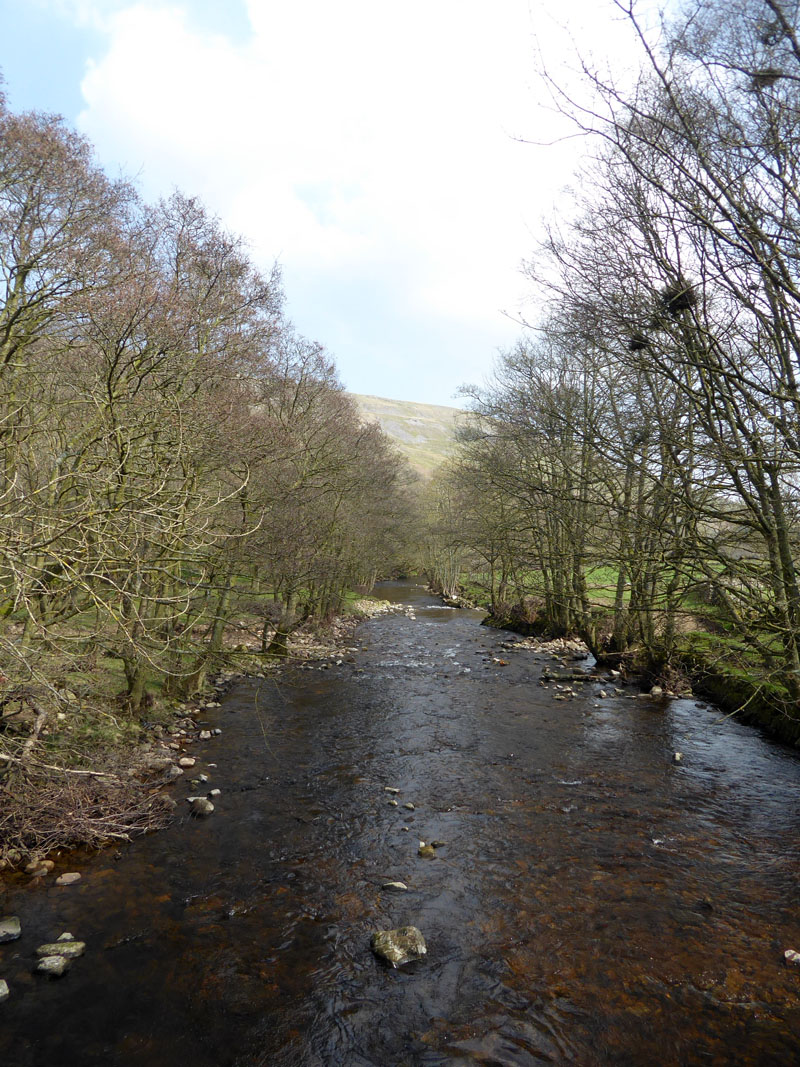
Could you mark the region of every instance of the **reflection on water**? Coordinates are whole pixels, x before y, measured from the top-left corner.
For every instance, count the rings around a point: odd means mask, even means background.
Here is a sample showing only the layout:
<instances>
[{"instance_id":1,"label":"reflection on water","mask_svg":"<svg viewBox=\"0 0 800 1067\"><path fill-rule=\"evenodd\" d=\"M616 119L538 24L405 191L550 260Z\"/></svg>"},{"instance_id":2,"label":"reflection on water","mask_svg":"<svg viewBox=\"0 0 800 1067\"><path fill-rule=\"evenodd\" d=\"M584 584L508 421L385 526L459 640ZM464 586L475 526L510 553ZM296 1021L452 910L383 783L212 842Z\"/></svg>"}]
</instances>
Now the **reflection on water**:
<instances>
[{"instance_id":1,"label":"reflection on water","mask_svg":"<svg viewBox=\"0 0 800 1067\"><path fill-rule=\"evenodd\" d=\"M800 817L800 761L794 753L687 700L654 703L629 691L600 701L591 682L572 700L558 702L537 684L544 660L527 652L503 653L507 668L491 661L505 635L479 628L479 614L441 609L419 588L401 582L382 594L414 606L417 617L386 616L361 626L359 662L240 688L213 715L224 734L197 751L221 795L215 815L203 823L183 817L161 834L85 861L80 885L13 890L7 909L23 918L24 938L0 949L0 969L13 994L0 1008L0 1062L18 1067L83 1065L341 1067L464 1064L790 1064L797 1061L800 975L781 964L785 947L800 947L798 836ZM428 960L397 972L384 969L368 951L371 930L406 923L419 925L428 940ZM31 974L33 948L67 929L88 943L87 953L63 980L43 983ZM417 857L418 840L443 841L433 861ZM389 879L407 882L409 893L392 896L379 888ZM385 785L401 789L398 808L389 806Z\"/></svg>"}]
</instances>

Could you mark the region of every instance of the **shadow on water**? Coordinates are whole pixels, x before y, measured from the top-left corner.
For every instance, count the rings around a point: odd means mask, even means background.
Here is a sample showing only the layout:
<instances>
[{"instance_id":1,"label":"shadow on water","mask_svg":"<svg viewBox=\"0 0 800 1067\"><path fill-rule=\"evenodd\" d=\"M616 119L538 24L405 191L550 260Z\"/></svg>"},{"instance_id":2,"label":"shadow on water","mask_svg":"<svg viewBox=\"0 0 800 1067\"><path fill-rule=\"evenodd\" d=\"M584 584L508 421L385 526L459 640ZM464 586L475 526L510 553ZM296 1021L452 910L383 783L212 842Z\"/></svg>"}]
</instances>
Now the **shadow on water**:
<instances>
[{"instance_id":1,"label":"shadow on water","mask_svg":"<svg viewBox=\"0 0 800 1067\"><path fill-rule=\"evenodd\" d=\"M526 651L496 653L507 635L479 628L479 613L447 610L411 583L394 583L381 592L410 611L373 620L358 628L356 662L239 687L214 714L223 734L196 751L222 795L210 820L179 818L167 831L84 861L82 882L65 890L46 886L12 889L6 910L22 917L23 939L0 947L0 970L13 994L0 1008L0 1062L15 1067L88 1065L232 1067L581 1064L789 1064L797 1061L800 974L782 966L783 949L800 946L798 838L800 765L797 755L691 701L653 702L627 689L601 700L592 681L571 701L537 685L546 657ZM428 959L398 972L385 969L368 950L371 930L405 923L419 925L428 940ZM88 943L87 952L61 981L43 981L31 971L35 946L67 930ZM418 841L443 840L433 861L417 857ZM410 892L391 896L380 887L393 878L407 882ZM398 808L389 805L385 785L400 789Z\"/></svg>"}]
</instances>

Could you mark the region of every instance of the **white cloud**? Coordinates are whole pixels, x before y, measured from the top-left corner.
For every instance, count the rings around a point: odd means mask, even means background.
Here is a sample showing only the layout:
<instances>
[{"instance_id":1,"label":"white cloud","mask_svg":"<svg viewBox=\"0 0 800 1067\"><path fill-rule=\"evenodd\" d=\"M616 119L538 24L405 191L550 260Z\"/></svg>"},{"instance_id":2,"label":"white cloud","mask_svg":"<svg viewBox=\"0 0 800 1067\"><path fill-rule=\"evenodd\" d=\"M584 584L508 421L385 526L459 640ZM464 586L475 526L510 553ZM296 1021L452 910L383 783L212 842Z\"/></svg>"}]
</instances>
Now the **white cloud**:
<instances>
[{"instance_id":1,"label":"white cloud","mask_svg":"<svg viewBox=\"0 0 800 1067\"><path fill-rule=\"evenodd\" d=\"M139 173L148 196L177 187L199 195L233 228L247 235L257 259L280 257L291 280L290 297L302 304L294 279L308 278L317 291L326 276L394 288L392 299L411 316L436 316L497 333L498 343L508 342L513 331L497 314L499 308L516 305L522 286L517 264L531 250L528 230L547 209L566 173L551 165L559 153L516 143L514 133L548 140L550 119L535 107L533 34L549 32L525 0L407 0L402 7L368 0L247 0L253 36L244 44L198 29L180 5L112 0L59 0L106 30L107 50L92 62L81 87L87 104L78 121L109 168ZM464 376L454 369L453 386Z\"/></svg>"}]
</instances>

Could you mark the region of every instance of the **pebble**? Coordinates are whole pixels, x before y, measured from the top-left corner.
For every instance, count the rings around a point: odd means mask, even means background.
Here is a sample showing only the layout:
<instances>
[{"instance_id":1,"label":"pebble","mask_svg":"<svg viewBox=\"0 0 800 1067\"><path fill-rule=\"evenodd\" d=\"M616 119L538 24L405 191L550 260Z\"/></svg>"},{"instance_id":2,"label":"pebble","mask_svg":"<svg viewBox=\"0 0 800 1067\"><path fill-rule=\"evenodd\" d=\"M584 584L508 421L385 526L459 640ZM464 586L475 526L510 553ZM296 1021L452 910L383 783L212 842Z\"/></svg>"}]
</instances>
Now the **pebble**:
<instances>
[{"instance_id":1,"label":"pebble","mask_svg":"<svg viewBox=\"0 0 800 1067\"><path fill-rule=\"evenodd\" d=\"M663 687L656 685L651 688L649 695L655 697L659 697L663 695Z\"/></svg>"},{"instance_id":2,"label":"pebble","mask_svg":"<svg viewBox=\"0 0 800 1067\"><path fill-rule=\"evenodd\" d=\"M0 919L0 943L9 942L18 939L21 935L21 926L19 918L15 916L8 916Z\"/></svg>"},{"instance_id":3,"label":"pebble","mask_svg":"<svg viewBox=\"0 0 800 1067\"><path fill-rule=\"evenodd\" d=\"M4 979L0 979L0 1003L8 998L10 994L10 990L8 984Z\"/></svg>"},{"instance_id":4,"label":"pebble","mask_svg":"<svg viewBox=\"0 0 800 1067\"><path fill-rule=\"evenodd\" d=\"M182 768L190 768L194 766L196 762L196 758L184 756L178 760L178 765Z\"/></svg>"},{"instance_id":5,"label":"pebble","mask_svg":"<svg viewBox=\"0 0 800 1067\"><path fill-rule=\"evenodd\" d=\"M402 806L406 809L410 811L414 811L415 810L415 806L412 802L407 802Z\"/></svg>"},{"instance_id":6,"label":"pebble","mask_svg":"<svg viewBox=\"0 0 800 1067\"><path fill-rule=\"evenodd\" d=\"M202 730L199 734L199 740L204 741L210 740L212 736L211 731L207 730Z\"/></svg>"},{"instance_id":7,"label":"pebble","mask_svg":"<svg viewBox=\"0 0 800 1067\"><path fill-rule=\"evenodd\" d=\"M168 779L173 780L183 775L184 772L183 769L176 765L172 765L167 769L166 775Z\"/></svg>"},{"instance_id":8,"label":"pebble","mask_svg":"<svg viewBox=\"0 0 800 1067\"><path fill-rule=\"evenodd\" d=\"M217 797L221 795L221 791L219 788L215 788L209 791L208 797Z\"/></svg>"},{"instance_id":9,"label":"pebble","mask_svg":"<svg viewBox=\"0 0 800 1067\"><path fill-rule=\"evenodd\" d=\"M397 807L399 802L395 799L391 799L387 802L389 806Z\"/></svg>"},{"instance_id":10,"label":"pebble","mask_svg":"<svg viewBox=\"0 0 800 1067\"><path fill-rule=\"evenodd\" d=\"M56 878L55 885L60 886L68 886L76 883L81 880L81 874L77 872L69 872L71 873L66 873Z\"/></svg>"},{"instance_id":11,"label":"pebble","mask_svg":"<svg viewBox=\"0 0 800 1067\"><path fill-rule=\"evenodd\" d=\"M677 763L681 762L683 758L683 754L680 752L674 752L672 759L673 763Z\"/></svg>"},{"instance_id":12,"label":"pebble","mask_svg":"<svg viewBox=\"0 0 800 1067\"><path fill-rule=\"evenodd\" d=\"M401 892L408 891L408 887L403 881L392 881L385 883L381 886L382 890L396 892Z\"/></svg>"},{"instance_id":13,"label":"pebble","mask_svg":"<svg viewBox=\"0 0 800 1067\"><path fill-rule=\"evenodd\" d=\"M790 948L784 952L784 959L786 964L790 966L800 966L800 952Z\"/></svg>"},{"instance_id":14,"label":"pebble","mask_svg":"<svg viewBox=\"0 0 800 1067\"><path fill-rule=\"evenodd\" d=\"M384 792L394 795L400 794L400 789L398 788L386 786L384 788Z\"/></svg>"},{"instance_id":15,"label":"pebble","mask_svg":"<svg viewBox=\"0 0 800 1067\"><path fill-rule=\"evenodd\" d=\"M205 797L197 797L192 799L191 807L192 814L196 816L206 816L211 814L215 809L214 804Z\"/></svg>"},{"instance_id":16,"label":"pebble","mask_svg":"<svg viewBox=\"0 0 800 1067\"><path fill-rule=\"evenodd\" d=\"M423 841L419 841L418 855L423 858L435 858L435 850L432 844L427 844Z\"/></svg>"},{"instance_id":17,"label":"pebble","mask_svg":"<svg viewBox=\"0 0 800 1067\"><path fill-rule=\"evenodd\" d=\"M604 699L608 697L608 693L604 690L600 690L597 695L599 696L597 697Z\"/></svg>"}]
</instances>

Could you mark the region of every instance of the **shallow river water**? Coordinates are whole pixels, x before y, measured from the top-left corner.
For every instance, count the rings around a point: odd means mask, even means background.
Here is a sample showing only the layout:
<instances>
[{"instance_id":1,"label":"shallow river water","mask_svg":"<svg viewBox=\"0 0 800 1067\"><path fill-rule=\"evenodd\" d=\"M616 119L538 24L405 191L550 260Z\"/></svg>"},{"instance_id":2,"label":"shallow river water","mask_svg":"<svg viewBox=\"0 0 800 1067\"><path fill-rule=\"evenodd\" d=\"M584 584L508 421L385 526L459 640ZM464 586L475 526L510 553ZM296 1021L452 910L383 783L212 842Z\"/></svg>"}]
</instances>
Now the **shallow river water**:
<instances>
[{"instance_id":1,"label":"shallow river water","mask_svg":"<svg viewBox=\"0 0 800 1067\"><path fill-rule=\"evenodd\" d=\"M222 794L208 820L180 817L164 832L81 861L82 882L70 887L12 887L4 910L22 919L23 938L0 948L0 972L13 991L0 1010L0 1062L6 1067L175 1067L402 1067L406 1065L795 1064L800 1062L800 970L783 966L783 950L800 947L800 756L692 701L642 699L632 687L600 700L595 682L566 702L537 684L549 656L497 650L509 635L480 628L478 613L446 610L411 582L382 586L378 594L414 607L415 616L382 616L358 627L356 661L239 686L207 720L223 734L192 749ZM372 930L416 924L428 940L428 958L395 972L381 964L368 948ZM35 947L66 930L88 943L86 952L59 981L32 975ZM419 839L445 841L433 860L417 857ZM405 894L384 893L382 884L396 878L408 884ZM395 809L385 786L401 789ZM193 791L179 782L176 799Z\"/></svg>"}]
</instances>

